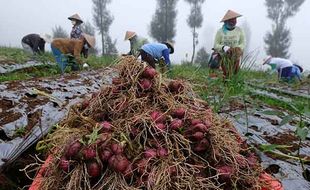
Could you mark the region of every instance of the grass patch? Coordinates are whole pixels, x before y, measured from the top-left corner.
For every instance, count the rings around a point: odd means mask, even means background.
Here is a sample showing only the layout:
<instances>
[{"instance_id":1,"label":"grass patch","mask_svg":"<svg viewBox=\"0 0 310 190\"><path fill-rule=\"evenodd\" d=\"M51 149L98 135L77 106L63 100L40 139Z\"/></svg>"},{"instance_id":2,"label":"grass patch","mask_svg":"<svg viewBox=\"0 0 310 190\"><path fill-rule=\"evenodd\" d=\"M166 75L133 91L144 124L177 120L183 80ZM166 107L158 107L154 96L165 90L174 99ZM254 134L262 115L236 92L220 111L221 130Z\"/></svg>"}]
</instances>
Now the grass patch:
<instances>
[{"instance_id":1,"label":"grass patch","mask_svg":"<svg viewBox=\"0 0 310 190\"><path fill-rule=\"evenodd\" d=\"M4 47L0 47L0 63L6 63L4 62L13 63L22 63L26 62L30 60L30 55L25 53L22 49L18 48Z\"/></svg>"},{"instance_id":2,"label":"grass patch","mask_svg":"<svg viewBox=\"0 0 310 190\"><path fill-rule=\"evenodd\" d=\"M45 64L44 65L36 66L31 67L18 70L8 73L0 75L0 82L19 80L24 80L33 78L44 77L48 77L62 74L57 65ZM49 52L39 55L35 55L35 56L27 54L21 49L17 48L0 47L0 63L7 64L19 63L20 64L28 62L26 61L34 60L38 62L45 63L54 63L55 61L54 56ZM88 63L92 69L96 69L112 65L117 56L109 56L99 57L94 55L90 55L87 59L83 59L83 61ZM64 72L68 73L72 72L70 66L68 66Z\"/></svg>"}]
</instances>

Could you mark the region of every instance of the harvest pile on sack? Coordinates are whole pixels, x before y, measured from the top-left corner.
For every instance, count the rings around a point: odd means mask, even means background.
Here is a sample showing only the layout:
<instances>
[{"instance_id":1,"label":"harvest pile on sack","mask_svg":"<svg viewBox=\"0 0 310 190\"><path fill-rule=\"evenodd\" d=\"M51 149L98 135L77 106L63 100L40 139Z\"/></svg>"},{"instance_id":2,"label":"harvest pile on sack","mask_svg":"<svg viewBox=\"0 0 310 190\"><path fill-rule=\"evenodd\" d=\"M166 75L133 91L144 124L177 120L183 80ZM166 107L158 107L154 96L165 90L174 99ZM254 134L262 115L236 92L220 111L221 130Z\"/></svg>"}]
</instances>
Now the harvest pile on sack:
<instances>
[{"instance_id":1,"label":"harvest pile on sack","mask_svg":"<svg viewBox=\"0 0 310 190\"><path fill-rule=\"evenodd\" d=\"M229 121L217 117L209 108L207 103L199 99L192 90L190 85L183 81L166 79L152 68L132 57L121 58L117 66L119 76L113 79L111 85L92 94L91 97L72 107L70 112L66 118L46 140L50 148L49 152L52 157L51 161L44 171L39 189L48 190L57 189L181 189L260 189L266 185L260 179L262 169L255 154L251 152Z\"/></svg>"}]
</instances>

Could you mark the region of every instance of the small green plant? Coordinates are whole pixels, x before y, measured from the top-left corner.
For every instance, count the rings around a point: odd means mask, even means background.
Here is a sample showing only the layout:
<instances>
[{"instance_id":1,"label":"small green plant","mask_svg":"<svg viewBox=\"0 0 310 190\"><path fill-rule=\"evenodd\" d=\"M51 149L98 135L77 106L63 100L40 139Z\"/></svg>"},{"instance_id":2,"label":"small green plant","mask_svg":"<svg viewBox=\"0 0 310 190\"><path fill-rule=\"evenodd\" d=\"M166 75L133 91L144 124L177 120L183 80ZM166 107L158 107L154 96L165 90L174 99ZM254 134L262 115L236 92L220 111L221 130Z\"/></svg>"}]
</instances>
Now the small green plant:
<instances>
[{"instance_id":1,"label":"small green plant","mask_svg":"<svg viewBox=\"0 0 310 190\"><path fill-rule=\"evenodd\" d=\"M27 130L26 127L18 127L20 128L16 128L14 132L15 132L14 136L21 137L25 136L27 134Z\"/></svg>"}]
</instances>

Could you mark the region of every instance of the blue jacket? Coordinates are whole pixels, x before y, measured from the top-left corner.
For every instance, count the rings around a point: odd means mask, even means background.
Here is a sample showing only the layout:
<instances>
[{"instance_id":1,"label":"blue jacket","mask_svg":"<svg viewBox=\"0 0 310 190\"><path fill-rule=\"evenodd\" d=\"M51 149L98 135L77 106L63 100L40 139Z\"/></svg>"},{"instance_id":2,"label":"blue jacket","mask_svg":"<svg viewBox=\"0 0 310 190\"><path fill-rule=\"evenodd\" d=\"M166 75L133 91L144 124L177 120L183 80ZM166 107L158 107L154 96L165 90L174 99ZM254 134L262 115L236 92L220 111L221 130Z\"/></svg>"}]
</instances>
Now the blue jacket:
<instances>
[{"instance_id":1,"label":"blue jacket","mask_svg":"<svg viewBox=\"0 0 310 190\"><path fill-rule=\"evenodd\" d=\"M162 56L163 58L164 56L165 62L169 67L171 63L169 56L170 52L169 48L164 44L160 43L149 43L144 45L140 48L150 55L155 59L159 60Z\"/></svg>"}]
</instances>

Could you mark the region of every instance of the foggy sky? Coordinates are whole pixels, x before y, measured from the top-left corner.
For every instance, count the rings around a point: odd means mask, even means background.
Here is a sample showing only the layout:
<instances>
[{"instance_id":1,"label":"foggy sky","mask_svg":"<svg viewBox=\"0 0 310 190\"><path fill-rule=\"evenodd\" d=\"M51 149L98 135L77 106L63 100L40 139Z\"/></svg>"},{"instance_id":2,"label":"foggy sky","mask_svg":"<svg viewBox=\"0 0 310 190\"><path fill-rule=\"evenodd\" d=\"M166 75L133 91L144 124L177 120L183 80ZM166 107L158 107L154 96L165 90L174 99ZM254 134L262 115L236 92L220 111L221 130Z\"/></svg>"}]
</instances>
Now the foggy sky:
<instances>
[{"instance_id":1,"label":"foggy sky","mask_svg":"<svg viewBox=\"0 0 310 190\"><path fill-rule=\"evenodd\" d=\"M52 28L56 25L60 25L69 33L71 29L71 24L67 17L77 13L81 16L84 21L92 21L92 0L11 0L9 1L1 0L0 15L0 46L21 47L20 41L23 36L30 33L45 33L52 34ZM199 42L198 49L205 46L209 52L213 45L214 37L217 29L221 27L220 20L229 8L243 15L238 21L239 27L243 22L247 22L251 29L250 50L254 50L259 52L258 62L265 57L264 43L263 38L267 31L271 30L271 22L267 17L266 7L264 5L265 0L206 0L203 5L202 10L204 17L203 26L198 30L199 36ZM111 26L110 33L112 39L117 39L117 48L120 53L127 53L129 49L129 42L124 41L124 37L126 30L136 31L141 36L148 38L149 41L153 41L148 34L149 26L152 16L155 12L156 4L156 0L112 0L112 3L108 6L114 17L114 21ZM310 13L306 11L310 9L310 3L308 0L301 7L300 12L295 16L288 20L288 26L291 30L293 42L290 49L291 55L291 60L296 61L309 70L310 66L307 55L309 50L310 35L309 34L310 22L306 19L310 17ZM191 31L186 22L189 12L189 5L182 0L179 0L177 6L177 34L175 40L175 53L171 56L172 62L178 63L186 59L186 54L188 54L187 60L190 60L192 50L191 37ZM97 46L101 47L99 40L99 36L97 36ZM262 68L259 64L258 68Z\"/></svg>"}]
</instances>

